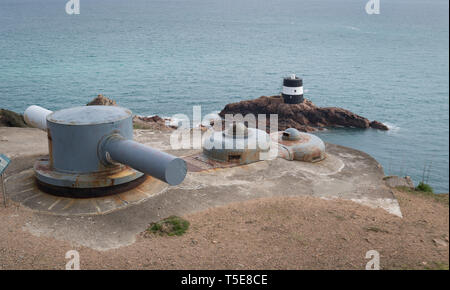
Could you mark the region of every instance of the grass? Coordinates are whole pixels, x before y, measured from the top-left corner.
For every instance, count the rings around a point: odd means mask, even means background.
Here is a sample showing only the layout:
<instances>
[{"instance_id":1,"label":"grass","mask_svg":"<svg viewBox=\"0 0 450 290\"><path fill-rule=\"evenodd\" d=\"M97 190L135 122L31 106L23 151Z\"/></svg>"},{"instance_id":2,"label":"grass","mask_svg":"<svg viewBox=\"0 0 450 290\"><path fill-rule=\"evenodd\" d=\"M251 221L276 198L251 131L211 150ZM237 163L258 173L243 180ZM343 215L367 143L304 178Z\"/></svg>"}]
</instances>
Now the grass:
<instances>
[{"instance_id":1,"label":"grass","mask_svg":"<svg viewBox=\"0 0 450 290\"><path fill-rule=\"evenodd\" d=\"M389 233L389 231L376 227L371 226L363 228L367 231L375 232L378 233L378 232L385 233Z\"/></svg>"},{"instance_id":2,"label":"grass","mask_svg":"<svg viewBox=\"0 0 450 290\"><path fill-rule=\"evenodd\" d=\"M412 189L405 187L397 187L396 189L404 192L429 198L433 198L436 202L449 206L449 194L436 194L432 192L428 191L424 191L418 190L417 186L416 189Z\"/></svg>"},{"instance_id":3,"label":"grass","mask_svg":"<svg viewBox=\"0 0 450 290\"><path fill-rule=\"evenodd\" d=\"M345 217L339 215L335 215L335 218L340 221L344 221L345 219Z\"/></svg>"},{"instance_id":4,"label":"grass","mask_svg":"<svg viewBox=\"0 0 450 290\"><path fill-rule=\"evenodd\" d=\"M148 129L146 127L141 124L133 123L133 129Z\"/></svg>"},{"instance_id":5,"label":"grass","mask_svg":"<svg viewBox=\"0 0 450 290\"><path fill-rule=\"evenodd\" d=\"M424 270L449 270L449 265L445 263L438 262L434 262L429 266L425 266Z\"/></svg>"},{"instance_id":6,"label":"grass","mask_svg":"<svg viewBox=\"0 0 450 290\"><path fill-rule=\"evenodd\" d=\"M180 236L184 234L188 230L190 223L186 220L180 217L176 216L171 216L160 221L155 223L151 223L147 231L151 233L170 236Z\"/></svg>"},{"instance_id":7,"label":"grass","mask_svg":"<svg viewBox=\"0 0 450 290\"><path fill-rule=\"evenodd\" d=\"M447 263L437 262L431 262L423 265L417 266L419 265L414 266L408 265L410 266L402 265L398 266L398 265L387 269L398 270L445 270L449 271L449 266Z\"/></svg>"}]
</instances>

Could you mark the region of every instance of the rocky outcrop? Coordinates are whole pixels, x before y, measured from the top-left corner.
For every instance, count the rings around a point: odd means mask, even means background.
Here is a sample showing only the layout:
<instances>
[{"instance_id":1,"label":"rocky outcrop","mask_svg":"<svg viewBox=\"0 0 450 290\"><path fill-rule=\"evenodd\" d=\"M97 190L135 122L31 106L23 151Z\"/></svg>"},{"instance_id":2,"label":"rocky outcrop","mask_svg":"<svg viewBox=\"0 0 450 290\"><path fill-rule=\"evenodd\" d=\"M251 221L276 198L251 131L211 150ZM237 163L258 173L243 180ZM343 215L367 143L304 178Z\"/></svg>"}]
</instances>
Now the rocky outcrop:
<instances>
[{"instance_id":1,"label":"rocky outcrop","mask_svg":"<svg viewBox=\"0 0 450 290\"><path fill-rule=\"evenodd\" d=\"M370 127L375 129L384 130L389 130L389 128L384 124L380 122L376 121L372 121L371 123L370 121Z\"/></svg>"},{"instance_id":2,"label":"rocky outcrop","mask_svg":"<svg viewBox=\"0 0 450 290\"><path fill-rule=\"evenodd\" d=\"M151 117L135 116L133 118L133 125L135 129L150 129L154 130L163 131L173 130L174 128L167 125L166 124L166 120L156 115Z\"/></svg>"},{"instance_id":3,"label":"rocky outcrop","mask_svg":"<svg viewBox=\"0 0 450 290\"><path fill-rule=\"evenodd\" d=\"M151 117L145 117L137 115L133 117L133 125L135 129L149 129L161 131L172 130L172 128L166 125L166 121L162 118L156 115ZM86 105L94 105L117 106L117 102L113 100L100 94Z\"/></svg>"},{"instance_id":4,"label":"rocky outcrop","mask_svg":"<svg viewBox=\"0 0 450 290\"><path fill-rule=\"evenodd\" d=\"M280 96L263 96L256 99L228 104L219 114L222 118L227 114L240 114L245 115L250 113L256 116L259 114L265 114L267 119L267 129L269 129L269 114L278 114L278 124L279 130L284 130L291 127L306 132L316 131L328 127L338 127L373 128L383 130L388 130L387 126L377 121L369 121L368 119L341 108L333 107L318 107L309 100L305 99L301 104L285 104Z\"/></svg>"},{"instance_id":5,"label":"rocky outcrop","mask_svg":"<svg viewBox=\"0 0 450 290\"><path fill-rule=\"evenodd\" d=\"M414 184L412 180L409 176L402 177L396 176L388 176L384 178L383 179L388 187L394 188L399 187L404 187L408 188L413 189L415 188Z\"/></svg>"},{"instance_id":6,"label":"rocky outcrop","mask_svg":"<svg viewBox=\"0 0 450 290\"><path fill-rule=\"evenodd\" d=\"M28 127L24 121L23 116L23 115L14 112L9 110L4 109L0 109L0 127Z\"/></svg>"},{"instance_id":7,"label":"rocky outcrop","mask_svg":"<svg viewBox=\"0 0 450 290\"><path fill-rule=\"evenodd\" d=\"M87 105L87 106L96 105L113 106L115 106L117 105L115 101L106 97L101 94L100 94L90 102Z\"/></svg>"}]
</instances>

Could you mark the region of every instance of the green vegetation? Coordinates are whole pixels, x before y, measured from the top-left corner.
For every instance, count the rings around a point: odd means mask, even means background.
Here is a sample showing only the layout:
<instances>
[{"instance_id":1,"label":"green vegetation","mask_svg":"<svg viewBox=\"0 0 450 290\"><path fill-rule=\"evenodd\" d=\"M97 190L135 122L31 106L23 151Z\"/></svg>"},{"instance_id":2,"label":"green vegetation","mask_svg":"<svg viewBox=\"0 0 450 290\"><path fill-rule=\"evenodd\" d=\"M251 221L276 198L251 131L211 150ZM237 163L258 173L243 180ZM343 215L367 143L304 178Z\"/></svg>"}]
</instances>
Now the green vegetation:
<instances>
[{"instance_id":1,"label":"green vegetation","mask_svg":"<svg viewBox=\"0 0 450 290\"><path fill-rule=\"evenodd\" d=\"M335 215L335 218L340 221L344 221L345 219L345 217L339 215Z\"/></svg>"},{"instance_id":2,"label":"green vegetation","mask_svg":"<svg viewBox=\"0 0 450 290\"><path fill-rule=\"evenodd\" d=\"M363 228L367 231L369 231L379 233L379 232L384 233L389 233L389 231L376 227L368 226L370 227L367 227Z\"/></svg>"},{"instance_id":3,"label":"green vegetation","mask_svg":"<svg viewBox=\"0 0 450 290\"><path fill-rule=\"evenodd\" d=\"M145 126L141 125L143 124L133 123L133 129L146 129Z\"/></svg>"},{"instance_id":4,"label":"green vegetation","mask_svg":"<svg viewBox=\"0 0 450 290\"><path fill-rule=\"evenodd\" d=\"M22 115L9 110L4 109L0 109L0 126L15 127L28 127L24 121L24 120Z\"/></svg>"},{"instance_id":5,"label":"green vegetation","mask_svg":"<svg viewBox=\"0 0 450 290\"><path fill-rule=\"evenodd\" d=\"M180 236L182 235L188 230L190 223L186 220L180 217L175 216L171 216L167 218L155 223L151 223L147 231L153 233L162 235L175 236Z\"/></svg>"},{"instance_id":6,"label":"green vegetation","mask_svg":"<svg viewBox=\"0 0 450 290\"><path fill-rule=\"evenodd\" d=\"M428 192L433 193L433 190L431 186L423 182L420 182L418 186L415 188L417 191Z\"/></svg>"},{"instance_id":7,"label":"green vegetation","mask_svg":"<svg viewBox=\"0 0 450 290\"><path fill-rule=\"evenodd\" d=\"M396 189L404 192L429 198L433 198L435 201L448 206L449 204L449 194L436 194L431 191L424 191L418 190L419 186L415 188L417 189L412 189L405 187L397 187Z\"/></svg>"},{"instance_id":8,"label":"green vegetation","mask_svg":"<svg viewBox=\"0 0 450 290\"><path fill-rule=\"evenodd\" d=\"M429 266L428 266L423 267L427 270L449 270L449 265L445 263L438 262L434 262Z\"/></svg>"},{"instance_id":9,"label":"green vegetation","mask_svg":"<svg viewBox=\"0 0 450 290\"><path fill-rule=\"evenodd\" d=\"M449 270L449 266L447 263L439 262L432 262L428 263L424 263L423 265L398 265L391 268L394 270L446 270L448 271Z\"/></svg>"}]
</instances>

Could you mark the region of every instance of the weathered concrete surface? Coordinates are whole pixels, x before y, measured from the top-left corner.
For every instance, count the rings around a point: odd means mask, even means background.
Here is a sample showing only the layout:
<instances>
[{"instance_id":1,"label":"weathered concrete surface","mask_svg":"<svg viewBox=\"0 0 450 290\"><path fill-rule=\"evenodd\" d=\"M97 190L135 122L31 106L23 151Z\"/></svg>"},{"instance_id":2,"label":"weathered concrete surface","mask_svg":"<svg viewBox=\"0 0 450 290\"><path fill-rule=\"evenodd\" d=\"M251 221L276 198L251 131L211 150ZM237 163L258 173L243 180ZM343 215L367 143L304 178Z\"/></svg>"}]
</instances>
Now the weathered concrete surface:
<instances>
[{"instance_id":1,"label":"weathered concrete surface","mask_svg":"<svg viewBox=\"0 0 450 290\"><path fill-rule=\"evenodd\" d=\"M44 154L48 154L48 149L47 136L46 132L38 129L32 128L4 127L0 127L0 151L12 158L22 157L27 156L38 156Z\"/></svg>"},{"instance_id":2,"label":"weathered concrete surface","mask_svg":"<svg viewBox=\"0 0 450 290\"><path fill-rule=\"evenodd\" d=\"M15 172L19 172L25 168L33 166L34 161L38 156L47 155L48 153L47 133L39 129L29 128L7 127L0 127L0 152L8 156L12 161L6 172L7 175Z\"/></svg>"},{"instance_id":3,"label":"weathered concrete surface","mask_svg":"<svg viewBox=\"0 0 450 290\"><path fill-rule=\"evenodd\" d=\"M356 150L327 143L328 158L318 163L308 163L279 159L259 162L244 166L199 172L189 172L185 180L181 185L169 188L160 194L150 196L141 202L107 214L87 216L63 216L35 213L33 218L22 227L36 235L44 235L101 250L116 248L133 243L137 234L145 229L149 223L171 215L182 215L230 203L271 196L285 196L306 195L329 199L340 198L350 200L373 207L380 207L395 215L401 216L400 208L390 189L387 188L383 180L384 175L382 167L371 156ZM175 151L169 149L169 133L163 134L138 129L135 133L135 140L179 156L185 156L198 152L198 150L185 150ZM28 159L28 164L32 163L33 156L43 153L36 144L42 143L46 144L46 136L38 132L32 132L37 135L23 148L28 150L26 155L17 154L18 158ZM26 133L17 128L2 128L7 141L2 141L0 152L13 156L10 151L21 151L9 146L9 140L17 140ZM7 182L8 188L13 186L12 177L20 171L17 167L14 172L8 173ZM29 170L24 161L22 170ZM22 205L19 210L27 210Z\"/></svg>"}]
</instances>

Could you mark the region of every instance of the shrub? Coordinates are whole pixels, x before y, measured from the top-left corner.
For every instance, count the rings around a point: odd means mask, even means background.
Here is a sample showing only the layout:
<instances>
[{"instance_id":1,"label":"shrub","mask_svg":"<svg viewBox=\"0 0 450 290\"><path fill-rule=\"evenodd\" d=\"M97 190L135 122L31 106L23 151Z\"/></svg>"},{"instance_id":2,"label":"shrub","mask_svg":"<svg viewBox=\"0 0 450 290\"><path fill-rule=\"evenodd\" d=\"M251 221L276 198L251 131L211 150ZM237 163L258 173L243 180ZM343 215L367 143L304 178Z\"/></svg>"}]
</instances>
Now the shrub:
<instances>
[{"instance_id":1,"label":"shrub","mask_svg":"<svg viewBox=\"0 0 450 290\"><path fill-rule=\"evenodd\" d=\"M428 192L433 193L433 190L431 186L423 182L420 182L418 186L415 189L418 191Z\"/></svg>"}]
</instances>

